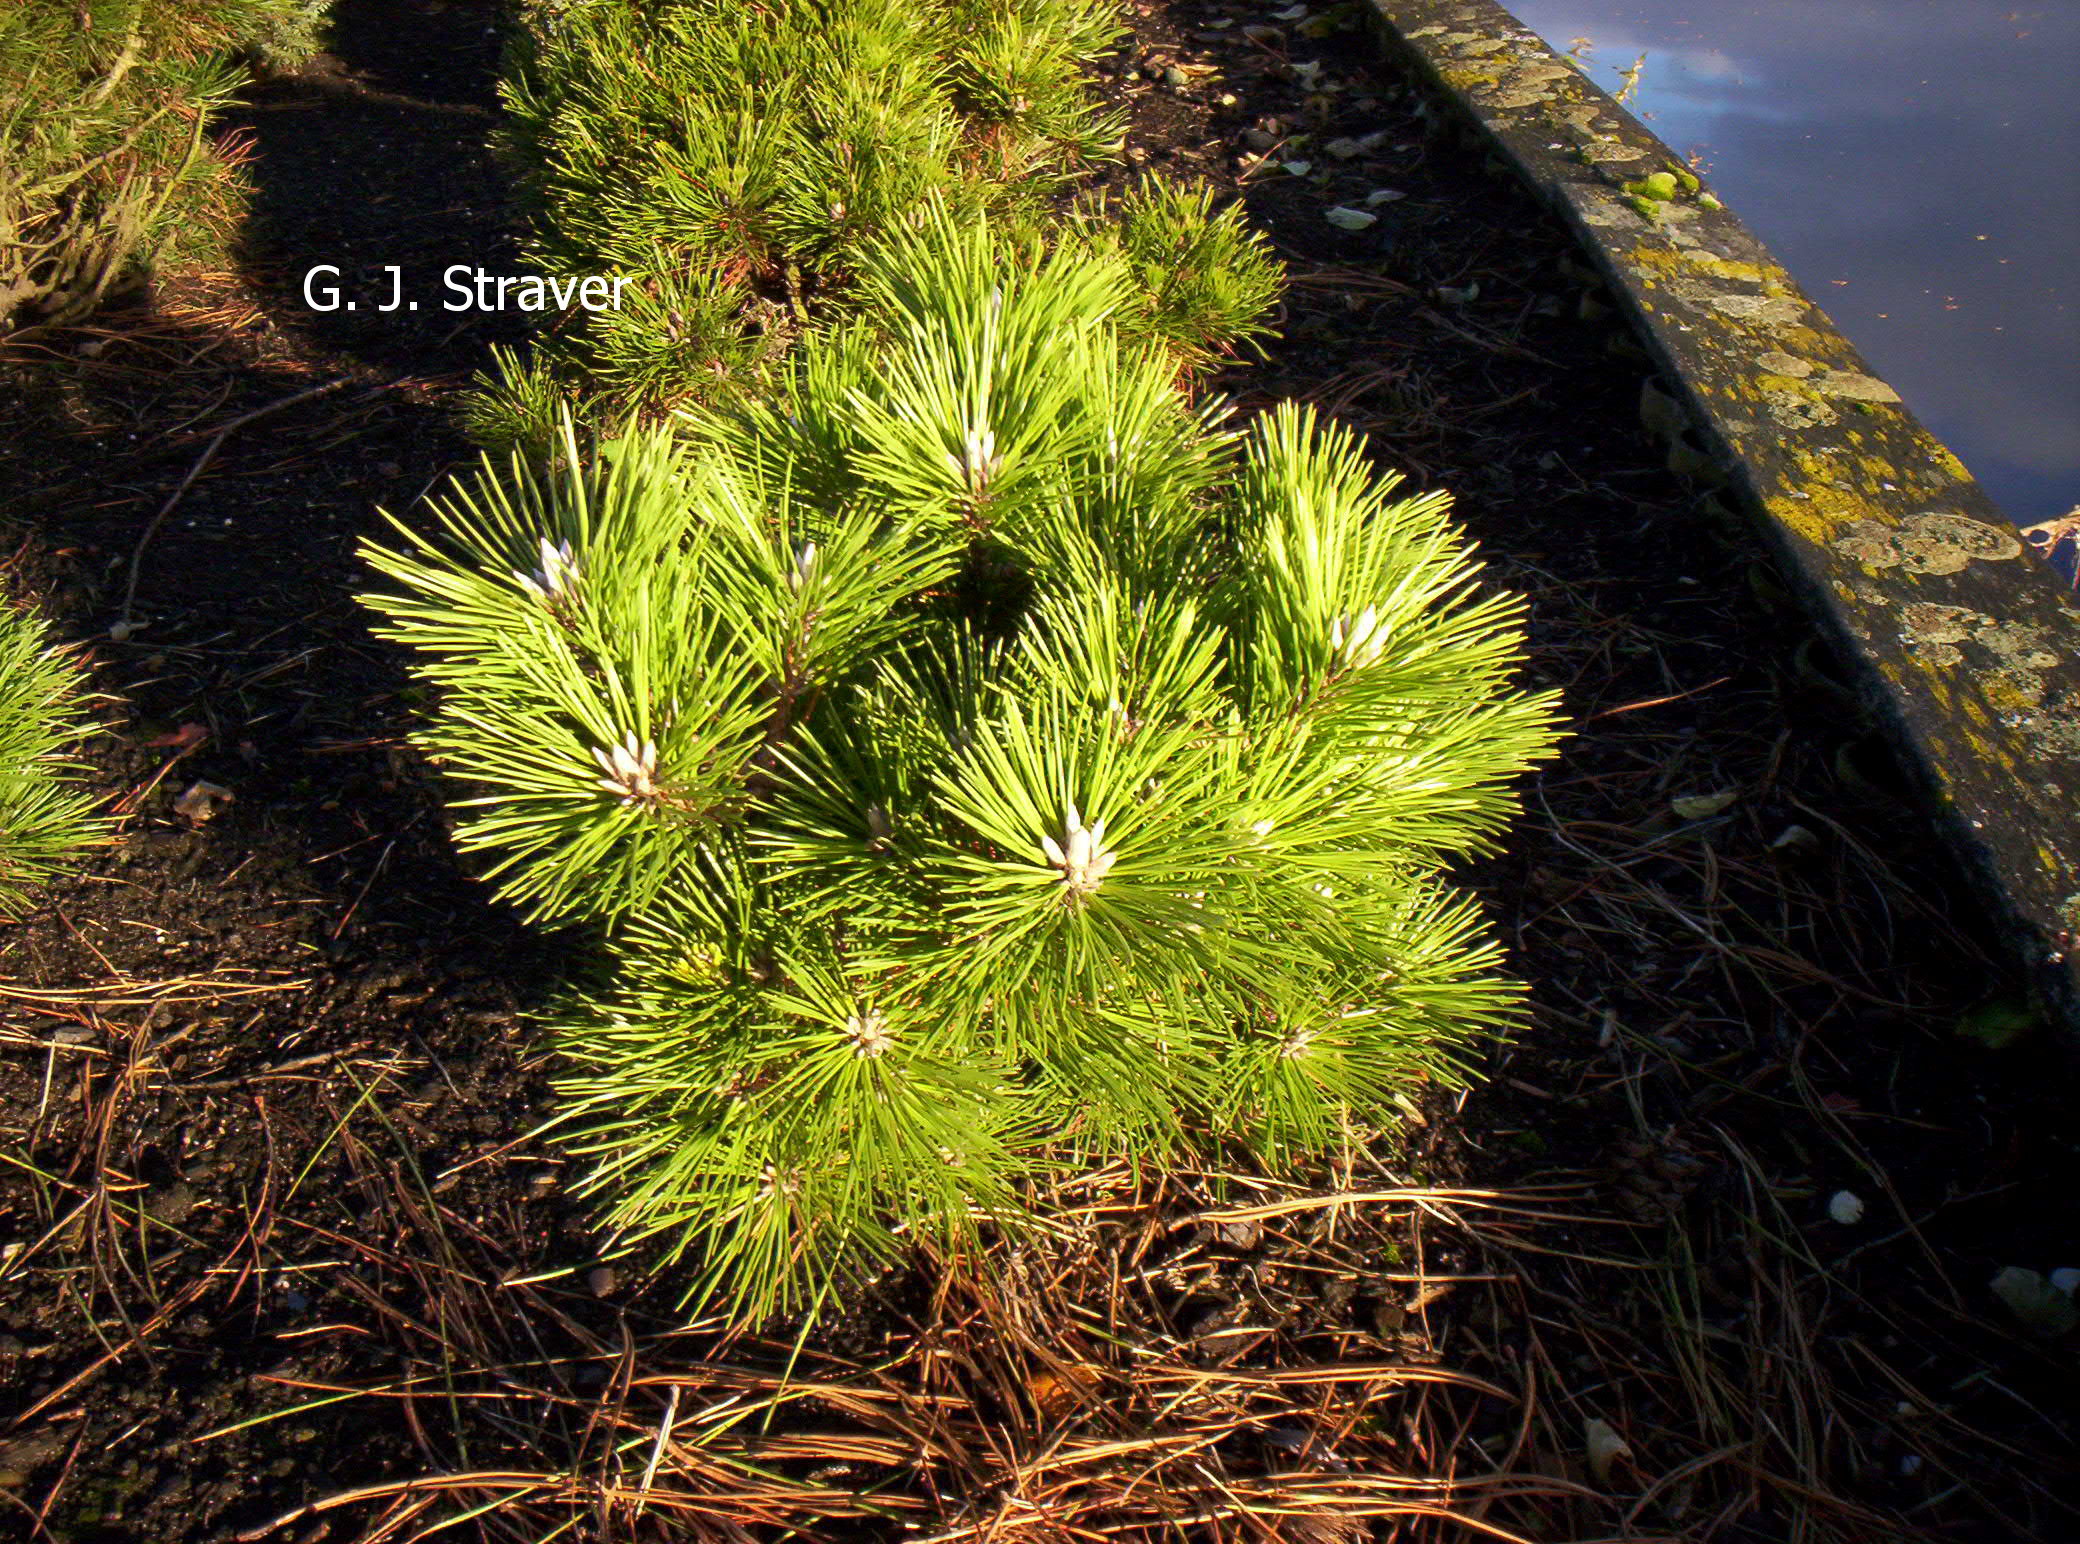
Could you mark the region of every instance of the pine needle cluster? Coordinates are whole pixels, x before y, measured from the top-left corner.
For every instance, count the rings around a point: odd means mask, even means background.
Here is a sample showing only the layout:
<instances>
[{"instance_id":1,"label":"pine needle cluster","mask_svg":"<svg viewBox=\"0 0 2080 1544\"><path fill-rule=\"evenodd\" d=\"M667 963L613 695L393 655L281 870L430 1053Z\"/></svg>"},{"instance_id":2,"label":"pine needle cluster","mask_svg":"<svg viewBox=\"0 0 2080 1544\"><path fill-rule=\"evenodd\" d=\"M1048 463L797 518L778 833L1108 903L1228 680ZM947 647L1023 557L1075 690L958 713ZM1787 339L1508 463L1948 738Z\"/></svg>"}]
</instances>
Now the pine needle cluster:
<instances>
[{"instance_id":1,"label":"pine needle cluster","mask_svg":"<svg viewBox=\"0 0 2080 1544\"><path fill-rule=\"evenodd\" d=\"M100 836L105 824L92 813L93 799L68 779L66 752L83 731L76 704L77 682L74 667L52 647L40 621L0 599L0 918L16 917L27 907L32 889L58 871L74 853Z\"/></svg>"},{"instance_id":2,"label":"pine needle cluster","mask_svg":"<svg viewBox=\"0 0 2080 1544\"><path fill-rule=\"evenodd\" d=\"M804 331L845 311L860 254L935 206L1004 227L1052 225L1077 178L1118 152L1122 124L1087 92L1081 70L1120 35L1117 0L770 0L540 0L528 9L502 85L508 112L502 140L530 197L529 261L546 274L630 277L620 309L560 316L527 359L502 355L469 398L465 425L481 443L547 452L562 410L596 422L645 418L767 384ZM1255 332L1278 290L1275 265L1202 195L1152 189L1104 217L1067 220L1085 240L1115 241L1118 221L1137 231L1137 257L1165 282L1150 328L1176 340L1179 368L1195 368Z\"/></svg>"},{"instance_id":3,"label":"pine needle cluster","mask_svg":"<svg viewBox=\"0 0 2080 1544\"><path fill-rule=\"evenodd\" d=\"M1516 602L1484 591L1442 495L1405 496L1352 435L1284 407L1244 431L1178 392L1132 240L1050 244L1002 234L956 203L855 249L856 312L794 350L767 390L589 447L566 425L560 456L492 462L449 487L434 531L369 551L392 588L369 599L441 702L422 742L470 790L458 829L506 896L542 920L593 924L608 941L616 978L561 1023L570 1116L616 1225L700 1262L700 1287L746 1315L816 1304L847 1269L889 1259L920 1233L956 1249L984 1222L1018 1223L1030 1179L1053 1163L1244 1144L1274 1163L1319 1150L1350 1122L1382 1122L1412 1081L1454 1077L1468 1042L1509 1022L1515 998L1472 901L1447 883L1446 866L1486 845L1512 810L1508 782L1552 745L1551 703L1511 685L1522 644Z\"/></svg>"},{"instance_id":4,"label":"pine needle cluster","mask_svg":"<svg viewBox=\"0 0 2080 1544\"><path fill-rule=\"evenodd\" d=\"M0 329L29 320L59 324L77 320L156 261L193 259L220 249L242 207L244 189L236 169L207 138L208 122L242 84L242 59L289 64L314 51L327 0L15 0L0 9Z\"/></svg>"}]
</instances>

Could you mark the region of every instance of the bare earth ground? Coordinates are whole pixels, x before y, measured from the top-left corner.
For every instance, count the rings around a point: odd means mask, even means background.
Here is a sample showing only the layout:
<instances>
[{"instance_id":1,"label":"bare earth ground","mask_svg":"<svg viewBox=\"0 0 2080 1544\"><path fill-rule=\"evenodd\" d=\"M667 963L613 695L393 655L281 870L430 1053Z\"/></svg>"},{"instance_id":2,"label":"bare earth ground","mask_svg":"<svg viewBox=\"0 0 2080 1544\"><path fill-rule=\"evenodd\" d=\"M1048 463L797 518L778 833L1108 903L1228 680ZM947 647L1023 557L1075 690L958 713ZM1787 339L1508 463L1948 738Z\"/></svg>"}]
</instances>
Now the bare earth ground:
<instances>
[{"instance_id":1,"label":"bare earth ground","mask_svg":"<svg viewBox=\"0 0 2080 1544\"><path fill-rule=\"evenodd\" d=\"M446 410L502 324L443 313L314 317L296 291L305 267L509 265L512 212L483 144L497 45L488 4L344 0L333 61L259 90L230 131L249 138L258 198L236 273L170 276L96 325L5 346L0 479L19 496L6 565L90 650L106 728L89 747L93 776L125 816L121 839L0 944L0 1538L175 1541L483 1539L1007 1538L2009 1540L2078 1538L2074 1340L2034 1337L1987 1290L1996 1270L2077 1265L2068 1067L2041 1032L1992 1051L2006 984L1979 944L1973 906L1746 535L1710 522L1635 424L1643 364L1593 315L1560 233L1341 31L1315 37L1244 4L1158 4L1100 85L1133 112L1131 162L1204 175L1240 195L1292 265L1281 339L1221 383L1246 411L1299 395L1360 426L1415 485L1451 487L1498 583L1530 598L1534 678L1563 686L1574 731L1507 851L1473 870L1534 998L1535 1020L1471 1094L1428 1097L1413 1124L1298 1187L1245 1174L1093 1175L1063 1188L1061 1237L999 1248L1007 1288L920 1273L879 1281L804 1347L786 1400L787 1326L729 1344L673 1315L673 1283L601 1254L541 1120L546 1077L526 1019L584 959L576 942L533 937L483 897L449 847L439 785L405 741L415 701L394 654L366 637L353 542L470 454ZM1383 188L1377 225L1351 234L1322 215ZM175 805L198 782L230 790L201 821Z\"/></svg>"}]
</instances>

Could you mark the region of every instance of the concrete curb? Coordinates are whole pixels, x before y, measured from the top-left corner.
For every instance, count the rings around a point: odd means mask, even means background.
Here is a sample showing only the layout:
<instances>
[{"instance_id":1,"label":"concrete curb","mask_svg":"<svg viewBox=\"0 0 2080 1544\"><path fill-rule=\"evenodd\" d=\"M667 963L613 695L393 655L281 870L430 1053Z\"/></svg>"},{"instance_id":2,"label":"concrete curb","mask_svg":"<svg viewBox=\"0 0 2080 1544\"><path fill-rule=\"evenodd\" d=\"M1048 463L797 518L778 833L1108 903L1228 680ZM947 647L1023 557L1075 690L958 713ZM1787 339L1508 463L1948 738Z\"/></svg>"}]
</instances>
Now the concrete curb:
<instances>
[{"instance_id":1,"label":"concrete curb","mask_svg":"<svg viewBox=\"0 0 2080 1544\"><path fill-rule=\"evenodd\" d=\"M2002 921L2032 985L2052 1013L2080 1030L2080 607L1959 463L1905 408L1748 229L1714 199L1667 146L1503 8L1486 0L1370 0L1387 55L1460 108L1492 151L1572 227L1672 390L1644 383L1642 419L1669 444L1671 466L1704 482L1763 530L1808 607L1858 670L1860 693L1917 775Z\"/></svg>"}]
</instances>

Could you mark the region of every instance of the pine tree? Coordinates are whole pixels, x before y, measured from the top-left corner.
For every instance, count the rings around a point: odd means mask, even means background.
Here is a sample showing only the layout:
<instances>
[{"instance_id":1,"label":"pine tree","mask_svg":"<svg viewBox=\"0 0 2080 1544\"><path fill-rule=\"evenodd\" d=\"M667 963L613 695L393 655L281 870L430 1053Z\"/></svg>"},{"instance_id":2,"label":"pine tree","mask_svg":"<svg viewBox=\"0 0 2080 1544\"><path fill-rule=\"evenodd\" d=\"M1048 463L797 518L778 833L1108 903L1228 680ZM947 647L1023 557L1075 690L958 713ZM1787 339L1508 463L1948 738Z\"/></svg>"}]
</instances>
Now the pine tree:
<instances>
[{"instance_id":1,"label":"pine tree","mask_svg":"<svg viewBox=\"0 0 2080 1544\"><path fill-rule=\"evenodd\" d=\"M525 358L500 352L466 401L463 425L483 445L549 454L564 411L595 423L654 422L673 409L766 389L805 334L848 313L860 254L933 208L1056 239L1125 247L1151 298L1145 332L1171 341L1180 371L1202 370L1256 334L1279 285L1274 263L1208 195L1150 181L1106 206L1073 197L1080 180L1119 154L1123 122L1087 91L1083 67L1112 48L1121 32L1119 0L682 0L540 0L529 7L505 73L503 146L527 197L529 262L555 277L609 274L628 279L619 309L555 317Z\"/></svg>"},{"instance_id":2,"label":"pine tree","mask_svg":"<svg viewBox=\"0 0 2080 1544\"><path fill-rule=\"evenodd\" d=\"M30 903L34 888L58 872L77 851L100 837L106 825L92 813L93 800L67 777L66 748L81 735L75 670L50 644L44 627L32 616L0 601L0 917L18 916Z\"/></svg>"},{"instance_id":3,"label":"pine tree","mask_svg":"<svg viewBox=\"0 0 2080 1544\"><path fill-rule=\"evenodd\" d=\"M155 263L219 254L243 204L244 189L235 166L208 138L209 124L244 81L243 63L293 64L315 51L328 0L15 0L0 9L0 326L76 321Z\"/></svg>"},{"instance_id":4,"label":"pine tree","mask_svg":"<svg viewBox=\"0 0 2080 1544\"><path fill-rule=\"evenodd\" d=\"M598 927L617 966L613 985L561 1016L570 1121L617 1227L696 1254L699 1286L747 1315L816 1301L845 1268L888 1259L919 1233L956 1247L984 1222L1018 1223L1029 1179L1053 1164L1242 1143L1274 1163L1320 1150L1346 1118L1379 1122L1413 1079L1456 1077L1465 1047L1509 1022L1515 998L1472 901L1448 884L1447 866L1490 842L1512 809L1507 783L1552 745L1551 702L1510 685L1522 644L1515 601L1483 591L1442 495L1404 496L1351 435L1286 406L1243 429L1183 396L1130 241L1040 244L944 208L859 250L853 318L804 341L769 390L588 448L566 424L558 457L485 464L438 503L438 530L369 554L394 587L370 599L441 700L421 742L467 784L459 840L532 916Z\"/></svg>"}]
</instances>

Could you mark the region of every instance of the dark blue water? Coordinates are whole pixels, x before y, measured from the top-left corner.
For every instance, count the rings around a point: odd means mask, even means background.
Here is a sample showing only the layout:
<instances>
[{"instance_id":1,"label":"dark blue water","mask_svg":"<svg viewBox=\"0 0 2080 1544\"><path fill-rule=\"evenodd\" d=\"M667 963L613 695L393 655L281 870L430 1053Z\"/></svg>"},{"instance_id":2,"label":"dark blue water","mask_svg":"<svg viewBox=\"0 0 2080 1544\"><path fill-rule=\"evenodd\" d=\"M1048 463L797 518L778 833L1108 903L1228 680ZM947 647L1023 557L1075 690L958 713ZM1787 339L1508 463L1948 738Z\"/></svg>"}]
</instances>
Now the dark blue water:
<instances>
[{"instance_id":1,"label":"dark blue water","mask_svg":"<svg viewBox=\"0 0 2080 1544\"><path fill-rule=\"evenodd\" d=\"M1615 93L1643 53L1630 108L1677 150L1698 155L1705 174L1914 410L2020 524L2034 524L2080 506L2080 12L2080 0L2027 4L1980 0L1503 0L1560 52L1574 46L1597 82Z\"/></svg>"}]
</instances>

